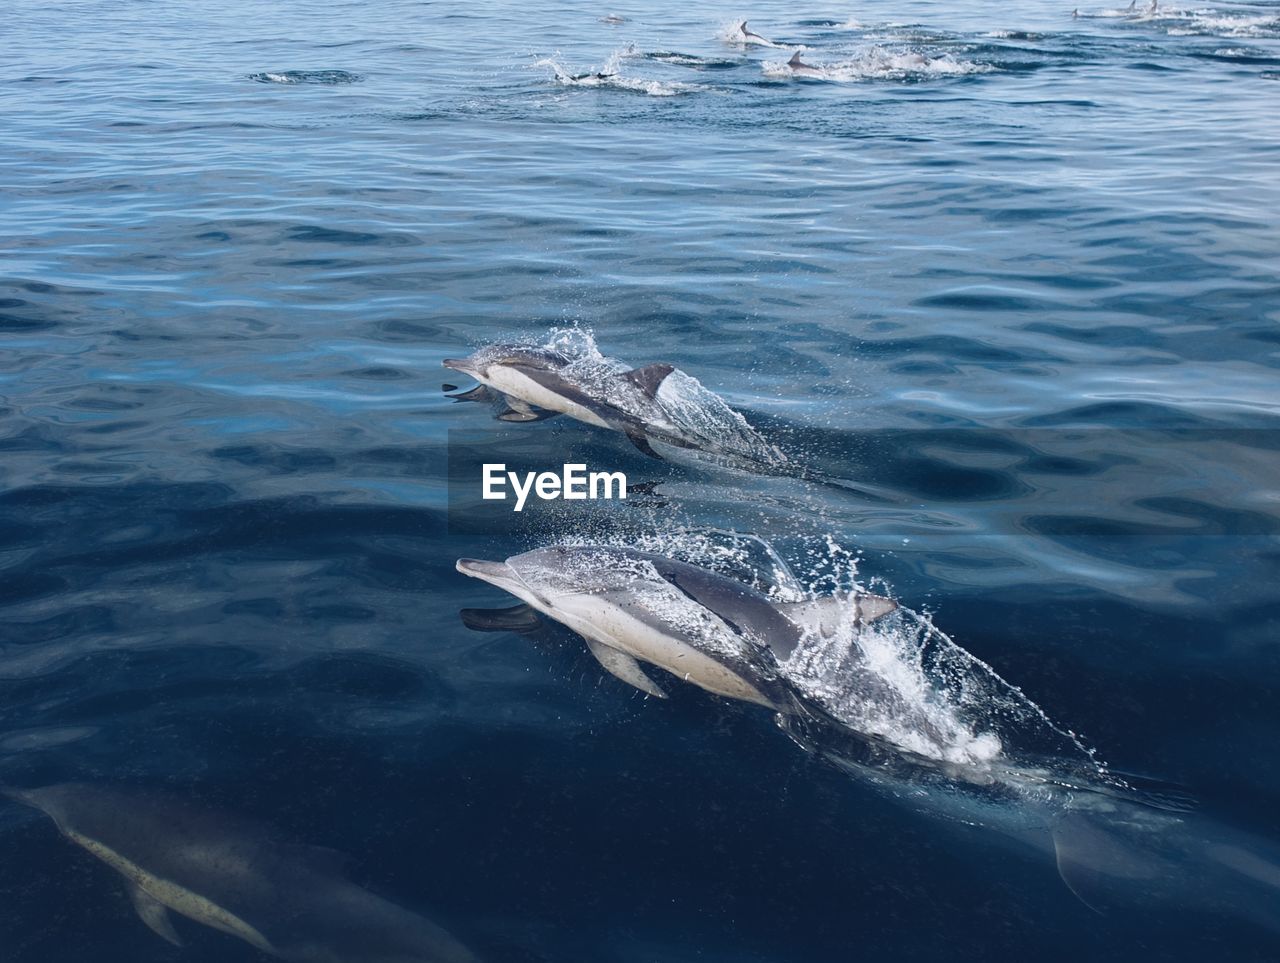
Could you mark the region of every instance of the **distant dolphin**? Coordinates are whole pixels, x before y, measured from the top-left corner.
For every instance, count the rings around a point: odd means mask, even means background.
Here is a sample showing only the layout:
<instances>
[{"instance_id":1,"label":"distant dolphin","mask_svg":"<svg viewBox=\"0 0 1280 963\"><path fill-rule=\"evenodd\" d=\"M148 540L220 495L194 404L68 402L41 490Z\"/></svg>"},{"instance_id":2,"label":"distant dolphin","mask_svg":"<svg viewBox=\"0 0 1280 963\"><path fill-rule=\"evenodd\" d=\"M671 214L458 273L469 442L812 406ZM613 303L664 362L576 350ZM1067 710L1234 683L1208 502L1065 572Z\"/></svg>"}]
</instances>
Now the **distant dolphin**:
<instances>
[{"instance_id":1,"label":"distant dolphin","mask_svg":"<svg viewBox=\"0 0 1280 963\"><path fill-rule=\"evenodd\" d=\"M650 446L650 439L681 448L702 449L706 443L673 424L657 398L662 383L675 369L670 364L658 363L620 373L610 373L585 379L571 367L575 359L560 352L543 348L515 345L495 345L484 348L466 359L446 359L443 366L468 375L499 394L508 406L498 419L511 422L537 421L562 414L591 425L623 432L642 452L653 457L662 457ZM462 400L481 400L487 394L475 389L453 397Z\"/></svg>"},{"instance_id":2,"label":"distant dolphin","mask_svg":"<svg viewBox=\"0 0 1280 963\"><path fill-rule=\"evenodd\" d=\"M897 602L873 595L837 596L805 602L779 603L741 582L709 570L664 556L611 546L547 547L512 557L503 562L461 559L456 564L459 572L495 585L584 637L589 649L607 672L650 695L664 699L667 693L640 668L639 661L655 665L714 694L753 703L788 715L801 710L795 694L779 675L778 661L790 657L807 633L832 633L845 618L869 623L897 609Z\"/></svg>"},{"instance_id":3,"label":"distant dolphin","mask_svg":"<svg viewBox=\"0 0 1280 963\"><path fill-rule=\"evenodd\" d=\"M476 963L476 957L442 928L345 880L338 866L341 858L331 850L275 841L253 824L195 807L180 800L78 784L65 784L30 790L3 790L8 796L45 812L64 835L120 873L138 915L154 932L175 945L182 945L168 911L238 937L264 953L299 963Z\"/></svg>"},{"instance_id":4,"label":"distant dolphin","mask_svg":"<svg viewBox=\"0 0 1280 963\"><path fill-rule=\"evenodd\" d=\"M822 71L818 68L802 61L801 56L801 51L797 50L793 54L787 65L795 76L822 76Z\"/></svg>"},{"instance_id":5,"label":"distant dolphin","mask_svg":"<svg viewBox=\"0 0 1280 963\"><path fill-rule=\"evenodd\" d=\"M774 47L778 46L776 43L748 29L748 21L742 21L739 25L733 39L737 40L739 43Z\"/></svg>"}]
</instances>

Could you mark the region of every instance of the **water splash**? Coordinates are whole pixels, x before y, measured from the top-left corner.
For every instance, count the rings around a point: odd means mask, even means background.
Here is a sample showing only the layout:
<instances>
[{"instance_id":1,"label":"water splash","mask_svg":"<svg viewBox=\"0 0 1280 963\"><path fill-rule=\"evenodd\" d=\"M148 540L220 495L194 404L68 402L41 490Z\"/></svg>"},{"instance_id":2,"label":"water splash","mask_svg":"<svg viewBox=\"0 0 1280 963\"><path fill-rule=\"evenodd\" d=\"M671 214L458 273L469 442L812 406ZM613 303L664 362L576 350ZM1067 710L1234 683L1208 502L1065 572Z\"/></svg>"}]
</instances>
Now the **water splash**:
<instances>
[{"instance_id":1,"label":"water splash","mask_svg":"<svg viewBox=\"0 0 1280 963\"><path fill-rule=\"evenodd\" d=\"M676 369L664 379L651 403L641 398L630 384L618 378L631 367L600 352L592 331L579 327L554 327L542 341L526 340L525 344L558 353L569 360L564 375L582 386L590 393L655 429L649 440L669 460L784 473L790 464L784 453L761 436L744 417L694 377ZM672 443L665 444L661 435L666 434ZM691 449L675 442L691 443Z\"/></svg>"},{"instance_id":2,"label":"water splash","mask_svg":"<svg viewBox=\"0 0 1280 963\"><path fill-rule=\"evenodd\" d=\"M892 594L885 585L859 578L857 555L830 537L803 547L799 565L790 564L770 542L757 536L718 529L684 528L672 530L617 534L589 538L566 536L560 544L608 544L678 558L736 579L784 603L824 598L840 593L850 597L834 634L808 633L791 657L779 665L782 679L849 733L909 757L913 762L946 766L949 775L982 784L1015 770L1043 766L1046 759L1054 761L1061 775L1085 773L1096 776L1100 784L1114 781L1079 737L1057 724L1023 692L1000 677L992 667L960 647L924 615L904 608L868 624L860 622L853 595L870 591Z\"/></svg>"},{"instance_id":3,"label":"water splash","mask_svg":"<svg viewBox=\"0 0 1280 963\"><path fill-rule=\"evenodd\" d=\"M556 83L563 86L587 88L606 88L634 92L656 97L669 97L694 92L700 89L700 85L681 82L625 76L621 71L621 61L636 56L634 48L628 47L614 52L602 67L579 73L571 72L557 57L542 58L531 64L531 68L549 68Z\"/></svg>"},{"instance_id":4,"label":"water splash","mask_svg":"<svg viewBox=\"0 0 1280 963\"><path fill-rule=\"evenodd\" d=\"M870 80L922 80L940 77L961 76L991 72L996 69L992 65L958 59L948 53L932 56L913 50L893 50L878 46L874 46L849 59L823 63L807 63L797 68L784 61L767 61L761 66L765 76L782 79L801 78L840 83L849 83Z\"/></svg>"}]
</instances>

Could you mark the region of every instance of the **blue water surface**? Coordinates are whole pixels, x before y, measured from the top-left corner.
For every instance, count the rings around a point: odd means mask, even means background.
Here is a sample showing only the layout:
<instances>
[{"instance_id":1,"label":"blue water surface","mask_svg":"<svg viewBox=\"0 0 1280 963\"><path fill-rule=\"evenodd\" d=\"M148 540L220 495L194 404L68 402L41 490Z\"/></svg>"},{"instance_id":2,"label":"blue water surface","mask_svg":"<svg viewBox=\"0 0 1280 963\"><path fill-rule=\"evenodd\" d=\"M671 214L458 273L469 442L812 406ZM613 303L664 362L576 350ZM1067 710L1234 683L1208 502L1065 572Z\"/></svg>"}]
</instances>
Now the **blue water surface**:
<instances>
[{"instance_id":1,"label":"blue water surface","mask_svg":"<svg viewBox=\"0 0 1280 963\"><path fill-rule=\"evenodd\" d=\"M349 879L444 925L487 961L818 963L860 960L1280 960L1280 919L1181 905L1086 906L1060 880L1052 856L910 806L910 791L867 784L799 749L760 711L678 685L659 703L606 676L567 631L540 639L468 629L457 610L512 601L453 570L458 556L500 558L596 524L730 529L769 538L798 565L828 538L862 555L861 570L991 666L1120 772L1174 788L1245 839L1280 841L1280 496L1276 468L1280 418L1280 4L1171 2L1144 16L1047 0L859 3L486 3L11 0L0 71L0 781L30 785L70 780L176 794L347 854ZM500 430L485 407L445 399L441 361L497 339L540 338L563 325L591 332L606 355L685 370L838 485L687 470L647 460L621 436L560 419L521 427L546 450L657 482L655 503L449 531L448 432ZM185 949L172 948L138 922L113 873L30 808L0 803L0 957L7 961L249 961L265 957L235 937L182 922ZM743 47L725 39L742 18L780 47ZM799 45L813 75L784 66Z\"/></svg>"}]
</instances>

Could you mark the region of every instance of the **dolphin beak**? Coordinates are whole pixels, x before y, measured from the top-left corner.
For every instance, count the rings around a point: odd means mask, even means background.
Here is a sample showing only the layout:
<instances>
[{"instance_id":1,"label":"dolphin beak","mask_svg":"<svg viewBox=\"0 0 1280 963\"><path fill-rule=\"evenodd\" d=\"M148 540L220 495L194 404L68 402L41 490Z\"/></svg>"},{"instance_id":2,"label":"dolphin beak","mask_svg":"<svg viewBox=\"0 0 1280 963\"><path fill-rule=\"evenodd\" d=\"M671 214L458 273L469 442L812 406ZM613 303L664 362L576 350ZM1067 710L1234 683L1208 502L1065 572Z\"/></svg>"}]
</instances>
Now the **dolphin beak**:
<instances>
[{"instance_id":1,"label":"dolphin beak","mask_svg":"<svg viewBox=\"0 0 1280 963\"><path fill-rule=\"evenodd\" d=\"M512 585L524 585L519 578L506 562L500 562L463 558L456 561L456 569L461 573L470 577L476 578L510 592Z\"/></svg>"},{"instance_id":2,"label":"dolphin beak","mask_svg":"<svg viewBox=\"0 0 1280 963\"><path fill-rule=\"evenodd\" d=\"M446 359L442 362L444 367L467 375L478 380L478 368L468 359Z\"/></svg>"}]
</instances>

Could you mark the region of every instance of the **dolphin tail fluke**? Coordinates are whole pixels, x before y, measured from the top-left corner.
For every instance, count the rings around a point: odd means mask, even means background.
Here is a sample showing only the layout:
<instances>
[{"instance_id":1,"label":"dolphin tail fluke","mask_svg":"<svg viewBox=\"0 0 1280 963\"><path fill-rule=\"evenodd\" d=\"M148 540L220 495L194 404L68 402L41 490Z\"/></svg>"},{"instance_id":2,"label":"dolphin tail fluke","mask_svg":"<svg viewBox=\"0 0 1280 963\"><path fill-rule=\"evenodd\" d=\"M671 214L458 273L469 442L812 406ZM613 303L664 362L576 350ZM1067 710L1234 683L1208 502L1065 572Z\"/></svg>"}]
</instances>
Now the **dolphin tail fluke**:
<instances>
[{"instance_id":1,"label":"dolphin tail fluke","mask_svg":"<svg viewBox=\"0 0 1280 963\"><path fill-rule=\"evenodd\" d=\"M1136 850L1132 844L1079 813L1065 815L1051 828L1058 873L1067 887L1084 905L1101 914L1119 902L1131 901L1138 892L1163 876L1164 860Z\"/></svg>"},{"instance_id":2,"label":"dolphin tail fluke","mask_svg":"<svg viewBox=\"0 0 1280 963\"><path fill-rule=\"evenodd\" d=\"M141 920L156 934L175 946L182 947L184 944L174 928L167 908L132 880L126 880L126 889L130 899Z\"/></svg>"},{"instance_id":3,"label":"dolphin tail fluke","mask_svg":"<svg viewBox=\"0 0 1280 963\"><path fill-rule=\"evenodd\" d=\"M1059 873L1071 892L1087 905L1100 912L1148 907L1182 910L1241 919L1275 933L1280 931L1280 850L1272 843L1193 814L1174 816L1141 807L1126 807L1111 811L1066 813L1051 828Z\"/></svg>"},{"instance_id":4,"label":"dolphin tail fluke","mask_svg":"<svg viewBox=\"0 0 1280 963\"><path fill-rule=\"evenodd\" d=\"M591 652L605 670L622 681L656 698L667 698L666 692L648 677L635 658L611 646L588 638L587 644Z\"/></svg>"}]
</instances>

